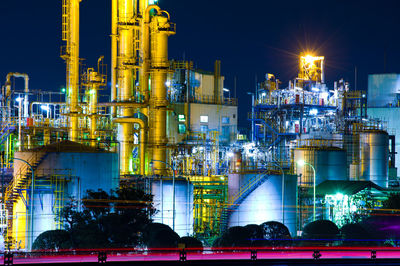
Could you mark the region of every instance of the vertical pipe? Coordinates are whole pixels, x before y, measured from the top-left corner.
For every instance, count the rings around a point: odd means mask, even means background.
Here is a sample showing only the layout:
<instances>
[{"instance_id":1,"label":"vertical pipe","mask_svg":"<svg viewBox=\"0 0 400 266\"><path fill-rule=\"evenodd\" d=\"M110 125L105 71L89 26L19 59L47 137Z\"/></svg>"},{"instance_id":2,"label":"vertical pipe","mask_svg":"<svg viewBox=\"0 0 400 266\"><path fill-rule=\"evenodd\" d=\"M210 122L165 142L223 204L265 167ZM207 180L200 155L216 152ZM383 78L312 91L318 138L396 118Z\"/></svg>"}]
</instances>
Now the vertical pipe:
<instances>
[{"instance_id":1,"label":"vertical pipe","mask_svg":"<svg viewBox=\"0 0 400 266\"><path fill-rule=\"evenodd\" d=\"M112 0L112 22L111 43L111 101L114 102L117 100L117 87L116 89L117 81L117 66L118 44L118 39L117 41L118 33L118 0ZM116 117L116 107L112 107L111 109L111 113L112 117Z\"/></svg>"},{"instance_id":2,"label":"vertical pipe","mask_svg":"<svg viewBox=\"0 0 400 266\"><path fill-rule=\"evenodd\" d=\"M133 91L133 87L135 78L133 70L131 65L135 58L134 51L134 30L132 26L130 26L134 17L135 13L133 1L118 0L118 10L119 24L124 26L119 26L118 32L119 40L119 59L117 63L118 73L118 83L117 81L118 89L117 91L118 95L118 101L125 102L129 102L133 101L134 94ZM130 164L133 146L133 124L129 123L123 123L118 125L118 139L121 143L120 150L121 155L120 168L122 175L131 173ZM118 117L133 117L134 112L132 108L125 106L119 108Z\"/></svg>"},{"instance_id":3,"label":"vertical pipe","mask_svg":"<svg viewBox=\"0 0 400 266\"><path fill-rule=\"evenodd\" d=\"M69 109L69 139L73 141L78 141L79 129L78 130L79 96L79 18L80 14L79 5L82 0L66 0L67 5L67 10L65 15L68 17L67 30L67 38L65 39L67 43L67 49L65 57L67 66L66 76L67 90L67 102Z\"/></svg>"}]
</instances>

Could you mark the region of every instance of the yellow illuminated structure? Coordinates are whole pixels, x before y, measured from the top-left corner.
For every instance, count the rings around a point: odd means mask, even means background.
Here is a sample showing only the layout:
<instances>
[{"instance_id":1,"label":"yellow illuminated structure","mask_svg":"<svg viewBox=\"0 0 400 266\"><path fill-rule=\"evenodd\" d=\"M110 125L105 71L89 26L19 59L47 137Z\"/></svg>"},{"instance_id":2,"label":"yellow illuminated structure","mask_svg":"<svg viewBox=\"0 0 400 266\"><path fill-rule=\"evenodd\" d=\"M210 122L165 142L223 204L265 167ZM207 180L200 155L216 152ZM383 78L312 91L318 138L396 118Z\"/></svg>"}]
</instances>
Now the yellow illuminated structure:
<instances>
[{"instance_id":1,"label":"yellow illuminated structure","mask_svg":"<svg viewBox=\"0 0 400 266\"><path fill-rule=\"evenodd\" d=\"M300 70L299 77L298 79L302 81L310 81L324 83L324 57L322 56L314 56L310 54L300 55Z\"/></svg>"},{"instance_id":2,"label":"yellow illuminated structure","mask_svg":"<svg viewBox=\"0 0 400 266\"><path fill-rule=\"evenodd\" d=\"M61 56L66 62L67 67L66 80L66 87L69 122L69 139L73 141L78 141L79 129L79 115L80 111L79 102L79 38L80 4L81 0L63 0L62 7L62 40L66 42L66 45L62 47Z\"/></svg>"},{"instance_id":3,"label":"yellow illuminated structure","mask_svg":"<svg viewBox=\"0 0 400 266\"><path fill-rule=\"evenodd\" d=\"M114 123L118 123L118 134L117 139L120 144L120 169L121 175L135 174L132 168L132 152L134 145L134 124L138 125L141 131L140 138L140 174L146 174L146 157L148 162L154 160L154 169L156 174L165 175L165 165L156 161L166 162L166 108L168 104L166 88L167 74L169 69L168 54L168 37L176 32L174 24L170 23L170 15L155 5L149 5L144 1L123 1L113 1L112 16L112 32L112 87L112 101L116 107ZM145 154L145 145L148 141L149 155ZM141 58L136 55L140 54Z\"/></svg>"}]
</instances>

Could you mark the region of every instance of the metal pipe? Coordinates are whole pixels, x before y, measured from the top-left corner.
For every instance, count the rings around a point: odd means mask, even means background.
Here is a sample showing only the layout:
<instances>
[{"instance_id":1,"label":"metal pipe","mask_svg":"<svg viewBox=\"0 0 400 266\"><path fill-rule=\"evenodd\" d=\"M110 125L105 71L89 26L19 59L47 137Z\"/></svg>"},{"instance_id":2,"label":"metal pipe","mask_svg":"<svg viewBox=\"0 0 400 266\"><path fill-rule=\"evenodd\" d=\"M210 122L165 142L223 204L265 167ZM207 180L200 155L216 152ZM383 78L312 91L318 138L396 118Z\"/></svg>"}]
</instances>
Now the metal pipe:
<instances>
[{"instance_id":1,"label":"metal pipe","mask_svg":"<svg viewBox=\"0 0 400 266\"><path fill-rule=\"evenodd\" d=\"M117 87L116 89L117 81L117 67L118 45L118 0L112 0L112 22L111 45L111 102L116 102L117 98ZM112 117L116 117L117 111L116 113L117 109L116 107L112 107L111 109L111 113Z\"/></svg>"},{"instance_id":2,"label":"metal pipe","mask_svg":"<svg viewBox=\"0 0 400 266\"><path fill-rule=\"evenodd\" d=\"M146 134L147 128L144 121L142 119L130 117L131 118L117 118L113 119L113 123L124 124L130 124L131 126L135 123L139 124L140 128L140 173L141 175L145 175L145 152L146 146L145 148L146 142ZM127 158L121 158L121 160L122 160ZM121 163L122 166L125 163ZM122 152L119 153L123 154Z\"/></svg>"},{"instance_id":3,"label":"metal pipe","mask_svg":"<svg viewBox=\"0 0 400 266\"><path fill-rule=\"evenodd\" d=\"M78 141L79 131L78 125L79 109L79 41L80 5L81 0L63 0L63 40L66 41L66 50L64 54L62 54L62 58L66 60L67 70L66 78L67 88L67 102L69 109L69 139L73 141Z\"/></svg>"},{"instance_id":4,"label":"metal pipe","mask_svg":"<svg viewBox=\"0 0 400 266\"><path fill-rule=\"evenodd\" d=\"M13 72L11 72L7 74L6 79L6 89L8 86L9 94L11 91L11 77L22 78L24 78L25 85L24 88L25 95L24 96L24 117L26 118L29 116L28 111L29 101L28 97L29 89L29 77L27 74L23 73Z\"/></svg>"}]
</instances>

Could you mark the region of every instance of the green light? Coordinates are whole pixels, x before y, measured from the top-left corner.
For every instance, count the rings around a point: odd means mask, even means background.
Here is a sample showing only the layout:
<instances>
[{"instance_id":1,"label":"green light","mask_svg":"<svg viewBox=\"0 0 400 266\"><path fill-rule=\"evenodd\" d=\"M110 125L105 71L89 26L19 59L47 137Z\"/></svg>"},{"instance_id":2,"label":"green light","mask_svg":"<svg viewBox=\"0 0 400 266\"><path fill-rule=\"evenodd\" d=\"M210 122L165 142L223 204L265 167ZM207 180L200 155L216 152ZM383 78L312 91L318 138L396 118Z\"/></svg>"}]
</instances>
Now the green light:
<instances>
[{"instance_id":1,"label":"green light","mask_svg":"<svg viewBox=\"0 0 400 266\"><path fill-rule=\"evenodd\" d=\"M335 196L335 199L339 201L341 201L344 197L345 196L341 193L337 193Z\"/></svg>"},{"instance_id":2,"label":"green light","mask_svg":"<svg viewBox=\"0 0 400 266\"><path fill-rule=\"evenodd\" d=\"M97 141L100 141L102 139L99 137L97 137Z\"/></svg>"},{"instance_id":3,"label":"green light","mask_svg":"<svg viewBox=\"0 0 400 266\"><path fill-rule=\"evenodd\" d=\"M61 90L62 93L65 93L66 91L65 87L64 89L63 87Z\"/></svg>"},{"instance_id":4,"label":"green light","mask_svg":"<svg viewBox=\"0 0 400 266\"><path fill-rule=\"evenodd\" d=\"M16 147L19 147L20 146L20 142L18 141L15 143Z\"/></svg>"},{"instance_id":5,"label":"green light","mask_svg":"<svg viewBox=\"0 0 400 266\"><path fill-rule=\"evenodd\" d=\"M179 124L178 126L178 130L179 134L185 134L186 132L186 126L183 124Z\"/></svg>"},{"instance_id":6,"label":"green light","mask_svg":"<svg viewBox=\"0 0 400 266\"><path fill-rule=\"evenodd\" d=\"M156 0L149 0L149 5L152 5L157 4L158 1Z\"/></svg>"},{"instance_id":7,"label":"green light","mask_svg":"<svg viewBox=\"0 0 400 266\"><path fill-rule=\"evenodd\" d=\"M185 116L186 115L179 114L178 117L178 121L181 122L185 122L186 121Z\"/></svg>"}]
</instances>

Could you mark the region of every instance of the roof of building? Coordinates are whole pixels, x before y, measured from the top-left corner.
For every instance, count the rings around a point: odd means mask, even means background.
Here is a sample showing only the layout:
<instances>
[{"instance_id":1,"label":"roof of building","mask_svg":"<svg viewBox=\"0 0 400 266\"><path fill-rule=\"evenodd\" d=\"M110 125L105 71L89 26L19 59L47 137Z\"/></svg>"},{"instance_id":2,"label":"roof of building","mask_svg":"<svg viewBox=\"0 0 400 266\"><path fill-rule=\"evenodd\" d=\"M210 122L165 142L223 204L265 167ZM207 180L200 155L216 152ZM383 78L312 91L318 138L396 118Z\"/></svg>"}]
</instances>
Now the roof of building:
<instances>
[{"instance_id":1,"label":"roof of building","mask_svg":"<svg viewBox=\"0 0 400 266\"><path fill-rule=\"evenodd\" d=\"M62 140L64 141L57 142L33 149L25 150L27 152L34 152L34 151L51 153L52 152L80 152L95 153L99 153L109 152L105 150L95 147L90 146L75 142L67 140Z\"/></svg>"},{"instance_id":2,"label":"roof of building","mask_svg":"<svg viewBox=\"0 0 400 266\"><path fill-rule=\"evenodd\" d=\"M370 181L350 181L332 180L328 180L323 182L316 187L316 195L320 196L337 194L340 193L346 195L353 195L365 189L369 189L373 188L379 191L384 191L384 188L381 187Z\"/></svg>"}]
</instances>

